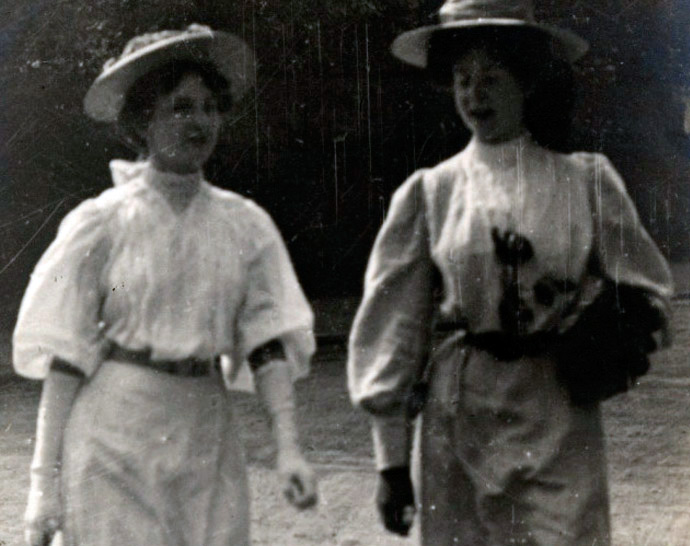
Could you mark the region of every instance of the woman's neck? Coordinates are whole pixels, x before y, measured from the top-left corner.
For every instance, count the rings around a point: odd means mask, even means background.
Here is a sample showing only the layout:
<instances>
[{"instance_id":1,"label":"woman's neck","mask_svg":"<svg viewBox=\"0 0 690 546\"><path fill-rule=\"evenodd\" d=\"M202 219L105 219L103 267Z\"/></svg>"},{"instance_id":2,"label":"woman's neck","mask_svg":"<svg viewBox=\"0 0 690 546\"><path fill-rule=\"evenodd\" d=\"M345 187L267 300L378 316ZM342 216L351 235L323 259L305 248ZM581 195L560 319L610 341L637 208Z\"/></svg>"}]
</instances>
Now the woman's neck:
<instances>
[{"instance_id":1,"label":"woman's neck","mask_svg":"<svg viewBox=\"0 0 690 546\"><path fill-rule=\"evenodd\" d=\"M163 171L158 169L150 162L146 174L147 182L163 195L174 210L178 212L184 210L198 192L203 178L201 171L189 173L177 173L169 171Z\"/></svg>"},{"instance_id":2,"label":"woman's neck","mask_svg":"<svg viewBox=\"0 0 690 546\"><path fill-rule=\"evenodd\" d=\"M495 143L482 141L475 136L471 140L468 146L478 159L490 166L506 168L513 167L520 159L521 155L527 147L532 145L531 135L526 131L514 138Z\"/></svg>"}]
</instances>

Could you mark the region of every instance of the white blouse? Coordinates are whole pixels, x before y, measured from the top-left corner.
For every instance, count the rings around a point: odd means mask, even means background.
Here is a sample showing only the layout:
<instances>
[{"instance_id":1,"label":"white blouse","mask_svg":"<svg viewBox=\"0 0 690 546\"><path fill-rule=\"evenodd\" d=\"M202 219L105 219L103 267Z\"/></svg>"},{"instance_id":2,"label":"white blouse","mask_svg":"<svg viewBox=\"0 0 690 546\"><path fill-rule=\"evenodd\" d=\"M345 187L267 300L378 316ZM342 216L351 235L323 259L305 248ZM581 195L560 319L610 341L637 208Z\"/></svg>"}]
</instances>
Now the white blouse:
<instances>
[{"instance_id":1,"label":"white blouse","mask_svg":"<svg viewBox=\"0 0 690 546\"><path fill-rule=\"evenodd\" d=\"M437 303L441 320L453 322L474 333L503 330L516 335L562 328L578 308L585 286L591 284L590 259L597 261L601 276L644 288L664 302L673 294L668 265L641 224L620 177L605 155L590 153L558 154L537 146L527 135L501 145L487 145L473 140L462 152L430 169L417 171L395 192L387 216L372 250L365 280L365 292L351 333L348 366L349 388L353 402L378 415L394 415L400 413L409 390L425 366L431 343L431 327ZM517 262L500 255L518 237L523 241L522 256ZM522 311L520 324L511 324L515 309L501 310L511 290ZM440 303L433 298L437 283L441 288Z\"/></svg>"},{"instance_id":2,"label":"white blouse","mask_svg":"<svg viewBox=\"0 0 690 546\"><path fill-rule=\"evenodd\" d=\"M152 359L210 358L216 355L230 356L229 381L248 376L245 360L252 350L274 338L282 339L294 379L306 374L314 347L312 311L301 290L282 239L268 214L247 198L209 185L199 174L182 176L156 171L147 162L133 163L117 160L110 163L115 187L79 205L63 220L57 236L35 268L21 306L14 336L14 365L17 372L29 378L44 378L51 358L57 356L80 368L88 376L97 371L110 341L131 350L151 349Z\"/></svg>"}]
</instances>

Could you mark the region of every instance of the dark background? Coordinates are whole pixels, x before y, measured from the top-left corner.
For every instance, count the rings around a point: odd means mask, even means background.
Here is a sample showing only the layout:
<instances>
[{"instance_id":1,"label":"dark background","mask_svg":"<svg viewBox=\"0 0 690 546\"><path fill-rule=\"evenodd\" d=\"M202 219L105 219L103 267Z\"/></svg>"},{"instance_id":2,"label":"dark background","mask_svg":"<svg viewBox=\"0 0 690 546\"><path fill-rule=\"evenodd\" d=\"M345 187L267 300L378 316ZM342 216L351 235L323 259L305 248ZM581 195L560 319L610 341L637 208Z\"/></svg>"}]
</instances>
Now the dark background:
<instances>
[{"instance_id":1,"label":"dark background","mask_svg":"<svg viewBox=\"0 0 690 546\"><path fill-rule=\"evenodd\" d=\"M11 326L31 269L55 233L59 220L80 201L109 187L108 159L134 156L108 127L91 121L82 112L81 100L106 59L119 53L126 40L145 31L183 27L194 21L237 33L257 50L257 89L240 103L208 168L208 177L216 184L254 198L272 214L285 237L302 282L311 297L357 295L368 252L393 190L416 168L431 165L459 150L469 137L455 116L450 95L427 82L423 75L392 58L387 48L399 32L434 22L439 0L340 0L226 1L214 0L3 0L0 13L0 296L4 325ZM684 0L536 0L538 19L569 27L591 42L591 51L577 69L581 87L575 121L573 148L604 151L621 171L647 228L668 257L675 261L690 261L690 146L684 101L690 100L690 5Z\"/></svg>"}]
</instances>

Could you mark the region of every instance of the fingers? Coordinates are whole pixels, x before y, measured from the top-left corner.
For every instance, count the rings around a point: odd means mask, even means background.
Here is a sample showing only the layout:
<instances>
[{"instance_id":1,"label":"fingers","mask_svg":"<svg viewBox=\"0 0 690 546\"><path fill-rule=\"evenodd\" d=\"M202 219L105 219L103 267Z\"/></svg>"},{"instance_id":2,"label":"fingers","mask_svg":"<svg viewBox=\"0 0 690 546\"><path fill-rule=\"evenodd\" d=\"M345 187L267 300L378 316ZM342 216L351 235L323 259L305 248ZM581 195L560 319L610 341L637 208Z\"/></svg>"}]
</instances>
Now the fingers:
<instances>
[{"instance_id":1,"label":"fingers","mask_svg":"<svg viewBox=\"0 0 690 546\"><path fill-rule=\"evenodd\" d=\"M284 493L287 499L291 504L299 509L306 509L315 506L317 502L316 481L315 477L311 471L302 470L291 473L287 478L287 482L284 489Z\"/></svg>"},{"instance_id":2,"label":"fingers","mask_svg":"<svg viewBox=\"0 0 690 546\"><path fill-rule=\"evenodd\" d=\"M381 508L380 511L385 528L391 532L403 536L407 536L414 522L415 508L412 504L402 505L396 505L392 503L391 504Z\"/></svg>"},{"instance_id":3,"label":"fingers","mask_svg":"<svg viewBox=\"0 0 690 546\"><path fill-rule=\"evenodd\" d=\"M376 502L383 524L388 531L403 536L407 536L414 520L415 512L415 505L413 489L409 474L409 467L405 466L387 469L380 472L377 487Z\"/></svg>"},{"instance_id":4,"label":"fingers","mask_svg":"<svg viewBox=\"0 0 690 546\"><path fill-rule=\"evenodd\" d=\"M285 496L292 505L299 509L304 509L312 507L316 504L318 499L317 490L317 482L316 477L308 462L298 453L290 453L289 452L279 454L278 464L280 479L284 485L283 490Z\"/></svg>"}]
</instances>

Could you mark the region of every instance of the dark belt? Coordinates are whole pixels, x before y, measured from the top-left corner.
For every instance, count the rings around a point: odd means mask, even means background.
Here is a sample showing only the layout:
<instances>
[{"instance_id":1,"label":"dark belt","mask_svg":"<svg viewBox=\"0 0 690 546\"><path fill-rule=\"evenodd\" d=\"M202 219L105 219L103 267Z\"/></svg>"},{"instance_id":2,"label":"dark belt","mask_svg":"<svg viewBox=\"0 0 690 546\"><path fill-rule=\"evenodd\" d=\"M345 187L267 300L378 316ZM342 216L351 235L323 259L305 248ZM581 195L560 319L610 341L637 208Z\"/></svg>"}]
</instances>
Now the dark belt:
<instances>
[{"instance_id":1,"label":"dark belt","mask_svg":"<svg viewBox=\"0 0 690 546\"><path fill-rule=\"evenodd\" d=\"M210 375L214 370L218 371L220 367L220 360L218 356L212 359L201 359L194 357L178 360L155 360L151 358L151 349L137 350L130 350L113 343L110 348L107 358L111 360L135 364L161 372L182 377L202 377Z\"/></svg>"},{"instance_id":2,"label":"dark belt","mask_svg":"<svg viewBox=\"0 0 690 546\"><path fill-rule=\"evenodd\" d=\"M557 334L553 332L537 332L525 335L519 335L498 331L475 333L467 331L463 338L463 342L469 346L489 353L498 360L506 361L515 360L525 356L539 356L550 350L554 345L557 339ZM453 329L453 324L442 323L437 329L440 333L464 329L462 324Z\"/></svg>"}]
</instances>

